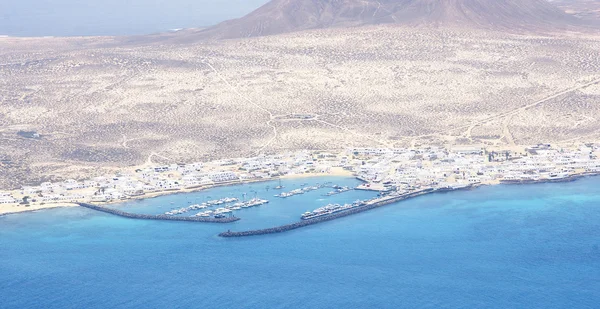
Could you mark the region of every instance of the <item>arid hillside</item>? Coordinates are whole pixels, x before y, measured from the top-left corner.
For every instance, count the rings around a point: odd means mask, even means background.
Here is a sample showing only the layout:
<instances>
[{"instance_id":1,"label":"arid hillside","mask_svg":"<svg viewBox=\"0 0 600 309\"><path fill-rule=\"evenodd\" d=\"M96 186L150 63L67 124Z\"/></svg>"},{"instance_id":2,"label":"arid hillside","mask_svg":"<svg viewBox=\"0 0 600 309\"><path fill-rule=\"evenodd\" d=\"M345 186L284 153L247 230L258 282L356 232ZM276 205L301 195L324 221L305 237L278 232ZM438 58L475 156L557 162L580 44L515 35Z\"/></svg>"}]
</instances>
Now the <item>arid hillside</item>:
<instances>
[{"instance_id":1,"label":"arid hillside","mask_svg":"<svg viewBox=\"0 0 600 309\"><path fill-rule=\"evenodd\" d=\"M154 44L132 47L116 47L112 38L30 39L0 38L0 180L0 188L12 187L49 178L86 177L105 171L152 162L187 162L213 158L235 157L300 149L338 149L350 146L408 146L419 143L508 145L597 139L600 132L600 38L589 36L524 36L498 32L419 29L380 25L355 28L318 30L248 39L203 42L181 45Z\"/></svg>"},{"instance_id":2,"label":"arid hillside","mask_svg":"<svg viewBox=\"0 0 600 309\"><path fill-rule=\"evenodd\" d=\"M396 24L400 25L492 29L507 31L532 32L547 32L559 29L569 29L581 26L580 21L544 0L378 0L273 0L262 7L242 18L224 22L215 26L193 34L191 38L204 39L240 38L269 35L312 29L320 29L336 27L348 27L383 24Z\"/></svg>"}]
</instances>

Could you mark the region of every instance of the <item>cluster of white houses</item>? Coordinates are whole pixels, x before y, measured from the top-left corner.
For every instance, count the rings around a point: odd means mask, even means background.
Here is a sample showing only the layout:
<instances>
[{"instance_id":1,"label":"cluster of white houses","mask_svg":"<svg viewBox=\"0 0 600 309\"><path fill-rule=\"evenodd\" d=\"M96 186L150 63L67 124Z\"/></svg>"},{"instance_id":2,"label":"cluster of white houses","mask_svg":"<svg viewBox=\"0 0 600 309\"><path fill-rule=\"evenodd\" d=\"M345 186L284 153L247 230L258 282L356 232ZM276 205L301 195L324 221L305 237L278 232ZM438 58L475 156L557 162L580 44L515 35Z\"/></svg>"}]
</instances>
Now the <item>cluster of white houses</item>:
<instances>
[{"instance_id":1,"label":"cluster of white houses","mask_svg":"<svg viewBox=\"0 0 600 309\"><path fill-rule=\"evenodd\" d=\"M403 188L430 186L444 186L452 183L465 184L491 183L506 181L537 181L550 180L585 174L600 174L600 162L595 154L599 149L592 145L582 145L576 149L568 149L553 148L548 145L539 145L525 149L523 153L519 153L511 151L489 152L484 149L475 147L449 150L435 147L407 150L403 152L393 152L382 150L368 153L369 158L360 165L354 168L355 173L367 182L384 183L392 187ZM366 153L353 151L354 154Z\"/></svg>"},{"instance_id":2,"label":"cluster of white houses","mask_svg":"<svg viewBox=\"0 0 600 309\"><path fill-rule=\"evenodd\" d=\"M110 201L157 192L196 188L256 179L267 179L283 175L316 172L326 172L335 167L340 167L350 171L367 182L382 184L389 188L407 189L429 186L460 184L492 183L507 180L541 180L580 174L600 173L600 162L596 156L600 149L597 145L588 144L568 149L554 148L549 145L539 145L527 148L521 152L509 151L488 151L481 147L465 147L448 149L441 147L421 147L416 149L362 148L352 148L340 153L317 151L300 151L276 155L224 160L204 163L176 164L139 169L133 172L93 178L85 181L68 180L54 183L46 182L36 186L25 186L18 192L0 192L0 204L21 203L24 197L31 201L47 203L68 202Z\"/></svg>"},{"instance_id":3,"label":"cluster of white houses","mask_svg":"<svg viewBox=\"0 0 600 309\"><path fill-rule=\"evenodd\" d=\"M10 192L0 192L0 204L11 204L19 202L16 200L18 199L13 198Z\"/></svg>"}]
</instances>

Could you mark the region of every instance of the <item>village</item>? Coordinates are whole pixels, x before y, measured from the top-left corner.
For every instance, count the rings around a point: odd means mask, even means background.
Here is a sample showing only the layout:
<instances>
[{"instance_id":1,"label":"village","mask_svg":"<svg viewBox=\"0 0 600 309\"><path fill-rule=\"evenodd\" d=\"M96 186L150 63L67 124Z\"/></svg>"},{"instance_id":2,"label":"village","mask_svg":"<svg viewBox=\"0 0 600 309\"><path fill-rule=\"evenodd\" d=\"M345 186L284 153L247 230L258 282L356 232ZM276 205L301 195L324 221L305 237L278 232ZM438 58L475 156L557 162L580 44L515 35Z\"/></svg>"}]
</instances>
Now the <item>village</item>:
<instances>
[{"instance_id":1,"label":"village","mask_svg":"<svg viewBox=\"0 0 600 309\"><path fill-rule=\"evenodd\" d=\"M276 179L280 177L335 176L353 176L365 182L355 189L378 191L382 193L406 193L426 189L450 189L468 186L555 181L567 181L581 176L600 174L600 144L582 144L565 148L547 144L540 144L534 146L492 150L477 146L460 146L449 148L434 146L424 146L413 148L348 148L340 152L322 151L300 151L281 154L203 162L146 167L86 180L69 180L54 183L46 182L36 186L24 186L19 190L0 192L0 215L10 213L62 206L77 206L73 203L116 203L131 199L145 198L178 192L189 192L219 186Z\"/></svg>"}]
</instances>

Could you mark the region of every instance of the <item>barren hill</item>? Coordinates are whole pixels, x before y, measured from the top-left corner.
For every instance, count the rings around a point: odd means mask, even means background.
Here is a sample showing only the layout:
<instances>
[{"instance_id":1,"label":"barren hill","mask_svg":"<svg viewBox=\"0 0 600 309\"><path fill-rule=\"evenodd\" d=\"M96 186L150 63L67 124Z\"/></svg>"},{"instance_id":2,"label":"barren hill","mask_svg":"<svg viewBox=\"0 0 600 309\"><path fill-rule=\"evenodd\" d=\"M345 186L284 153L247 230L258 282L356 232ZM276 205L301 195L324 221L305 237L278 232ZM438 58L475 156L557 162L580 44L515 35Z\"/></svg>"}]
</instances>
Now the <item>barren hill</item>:
<instances>
[{"instance_id":1,"label":"barren hill","mask_svg":"<svg viewBox=\"0 0 600 309\"><path fill-rule=\"evenodd\" d=\"M565 13L545 0L378 0L273 0L246 16L239 19L227 21L197 33L198 37L219 38L238 38L269 35L312 29L380 24L393 24L470 27L538 32L536 31L549 31L568 28L580 24L578 19Z\"/></svg>"},{"instance_id":2,"label":"barren hill","mask_svg":"<svg viewBox=\"0 0 600 309\"><path fill-rule=\"evenodd\" d=\"M55 179L83 179L151 162L157 164L181 163L310 149L339 150L349 147L409 147L420 144L433 145L475 144L501 147L542 143L594 142L600 138L600 36L532 36L490 31L371 26L316 30L292 35L234 40L204 41L189 45L113 47L103 38L0 38L0 175L0 190Z\"/></svg>"}]
</instances>

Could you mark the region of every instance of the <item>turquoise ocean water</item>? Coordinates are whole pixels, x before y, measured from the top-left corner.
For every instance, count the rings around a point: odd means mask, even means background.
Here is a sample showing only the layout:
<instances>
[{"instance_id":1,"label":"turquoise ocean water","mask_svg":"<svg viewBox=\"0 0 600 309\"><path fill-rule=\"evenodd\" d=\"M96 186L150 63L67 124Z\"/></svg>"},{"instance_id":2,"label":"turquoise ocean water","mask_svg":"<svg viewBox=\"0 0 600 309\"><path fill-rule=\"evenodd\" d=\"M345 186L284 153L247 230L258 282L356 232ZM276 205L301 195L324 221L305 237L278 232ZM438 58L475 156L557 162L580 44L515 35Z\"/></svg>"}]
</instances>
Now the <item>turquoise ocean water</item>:
<instances>
[{"instance_id":1,"label":"turquoise ocean water","mask_svg":"<svg viewBox=\"0 0 600 309\"><path fill-rule=\"evenodd\" d=\"M296 221L303 212L333 202L351 202L358 198L370 198L374 193L354 191L331 197L322 197L326 189L286 199L273 198L275 182L219 188L197 193L172 195L114 206L141 213L160 213L175 207L227 196L257 196L270 199L270 204L237 212L242 220L228 225L130 220L79 208L51 210L0 217L0 308L407 308L600 308L600 178L590 178L569 183L484 187L473 190L428 195L352 216L280 234L236 239L225 239L215 236L222 231L268 227ZM342 185L355 185L358 181L348 178L312 178L283 181L287 191L307 183L330 181Z\"/></svg>"}]
</instances>

